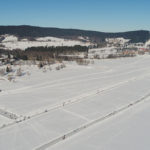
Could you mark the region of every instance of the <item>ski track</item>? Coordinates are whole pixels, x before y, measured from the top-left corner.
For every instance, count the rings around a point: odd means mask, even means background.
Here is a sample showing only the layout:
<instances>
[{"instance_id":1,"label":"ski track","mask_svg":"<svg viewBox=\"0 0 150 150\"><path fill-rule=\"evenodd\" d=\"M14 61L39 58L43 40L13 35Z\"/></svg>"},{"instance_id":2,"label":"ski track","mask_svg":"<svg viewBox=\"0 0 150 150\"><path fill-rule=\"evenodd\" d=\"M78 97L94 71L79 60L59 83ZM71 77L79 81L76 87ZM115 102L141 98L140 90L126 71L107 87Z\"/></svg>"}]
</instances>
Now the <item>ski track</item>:
<instances>
[{"instance_id":1,"label":"ski track","mask_svg":"<svg viewBox=\"0 0 150 150\"><path fill-rule=\"evenodd\" d=\"M111 73L112 73L116 70L110 69L108 71L104 70L105 71L95 73L80 75L78 75L74 77L68 77L64 79L58 79L54 81L50 82L42 83L41 85L41 83L34 86L29 86L13 90L5 91L3 91L3 95L8 94L13 94L22 93L29 92L29 91L24 91L26 90L30 90L31 92L31 90L35 89L35 90L37 89L50 87L53 86L51 87L59 86L59 81L60 82L62 81L69 82L67 81L77 79L82 77L84 77L82 78L91 76L96 75L104 74ZM130 63L124 64L124 68L125 66L128 67L128 70L131 66L132 71L130 72L131 71L124 73L120 73L114 76L115 75L109 75L109 74L104 77L96 78L99 79L103 79L107 78L116 77L122 75L123 75L134 72L132 67L134 67L131 65L134 65L142 61L143 61L144 58L142 56L139 60L135 60L135 61ZM117 71L119 68L123 68L119 66L120 67L116 67ZM144 69L144 67L141 71L144 70L150 69L148 68ZM140 71L140 70L135 69L135 71ZM81 79L80 82L84 80L82 79ZM73 82L74 84L78 82ZM58 85L54 85L57 84L58 84ZM116 71L115 73L117 73Z\"/></svg>"},{"instance_id":2,"label":"ski track","mask_svg":"<svg viewBox=\"0 0 150 150\"><path fill-rule=\"evenodd\" d=\"M47 83L47 82L40 84L38 84L34 86L29 86L22 88L17 89L15 90L11 90L3 92L3 95L8 93L9 94L14 94L12 93L16 94L21 92L24 93L25 91L24 90L34 90L42 88L46 87L45 88L49 87L53 87L57 86L55 87L62 85L69 85L67 84L71 83L69 84L76 83L83 81L83 79L77 81L73 81L71 82L68 80L72 80L82 77L87 77L95 75L98 75L104 73L112 72L112 70L108 70L110 71L106 71L98 73L93 73L86 75L82 75L74 77L69 77L65 79L61 79L50 82ZM62 83L60 84L58 83L62 81L69 82L69 83L64 84ZM100 79L99 77L98 79ZM29 91L26 91L27 92Z\"/></svg>"},{"instance_id":3,"label":"ski track","mask_svg":"<svg viewBox=\"0 0 150 150\"><path fill-rule=\"evenodd\" d=\"M130 82L135 81L139 79L146 78L144 77L150 76L150 72L149 74L134 78L131 78L125 81L122 81L117 83L104 88L102 88L90 91L86 93L84 93L75 97L71 98L65 100L61 103L56 104L52 106L46 108L42 110L40 109L37 113L37 110L34 114L34 111L31 116L30 114L31 119L33 117L35 117L44 113L47 112L58 109L62 108L68 105L70 105L81 102L82 100L83 102L83 98L86 102L86 99L84 99L95 95L103 94L101 93L105 92L109 92L110 90L114 90L113 89L123 85Z\"/></svg>"},{"instance_id":4,"label":"ski track","mask_svg":"<svg viewBox=\"0 0 150 150\"><path fill-rule=\"evenodd\" d=\"M88 128L96 124L101 123L117 115L119 115L119 113L124 113L122 112L126 111L131 108L134 107L139 104L145 101L150 97L150 93L147 94L141 98L136 101L124 106L119 108L120 109L115 110L112 112L104 116L89 122L75 129L74 130L67 133L66 134L56 138L50 141L49 142L42 145L34 149L37 150L45 150L50 147L56 144L73 136L78 133L79 133Z\"/></svg>"},{"instance_id":5,"label":"ski track","mask_svg":"<svg viewBox=\"0 0 150 150\"><path fill-rule=\"evenodd\" d=\"M115 84L102 88L93 90L86 93L84 93L75 97L64 100L62 103L57 103L56 105L48 107L45 109L39 111L41 112L36 112L31 115L30 118L23 119L21 118L17 115L4 109L0 109L0 115L10 119L15 120L19 119L19 121L7 124L5 127L1 127L0 129L14 125L19 122L23 123L28 120L37 117L53 110L59 109L62 108L62 110L73 115L83 119L87 121L87 123L69 132L64 135L62 135L34 149L37 150L44 150L76 134L98 123L100 123L121 113L145 101L150 97L150 93L149 93L145 95L141 98L122 107L104 116L94 120L90 121L89 119L78 114L64 109L63 108L68 105L72 105L76 103L81 102L83 99L91 96L100 94L104 92L108 92L113 89L123 85L129 82L135 81L150 76L150 73L146 73L145 75L140 75L137 77L131 77L127 79L123 79L123 81L121 81ZM137 64L143 60L140 60L133 62L130 64L126 64L122 67L127 66L128 66L133 70L131 70L127 72L125 71L122 73L116 74L118 73L116 71L114 75L111 75L106 73L111 73L115 71L111 69L110 70L98 73L93 73L89 74L79 75L75 77L70 77L63 79L58 80L51 82L39 84L34 86L30 86L14 90L7 91L0 93L0 95L22 93L29 92L28 89L31 92L38 89L52 87L57 87L62 86L75 84L83 82L91 81L101 79L106 79L116 77L118 77L130 74L133 76L132 73L135 72L133 73L140 71L146 71L150 68L146 67L141 69L132 69L132 67L134 67L129 65ZM101 74L106 74L106 76L98 77L93 77L94 75L98 75ZM81 79L85 77L88 77L91 76L91 78L89 79ZM76 81L71 81L75 79L80 79ZM62 81L65 81L65 83L58 83ZM117 70L118 72L118 66Z\"/></svg>"},{"instance_id":6,"label":"ski track","mask_svg":"<svg viewBox=\"0 0 150 150\"><path fill-rule=\"evenodd\" d=\"M58 87L67 85L71 85L83 82L91 81L101 79L105 79L110 78L123 76L128 74L140 71L140 72L145 70L146 71L150 68L149 67L141 69L137 69L133 70L132 68L132 71L122 73L114 75L110 75L102 77L98 77L89 79L81 79L77 81L68 81L71 80L82 77L86 77L87 76L88 78L88 75L83 75L76 77L71 77L66 79L62 79L55 81L47 83L47 82L42 84L34 85L36 86L31 86L27 87L14 90L5 91L1 93L1 95L14 94L22 93L31 92L39 89L46 88ZM89 75L91 76L97 74L102 74L100 73L95 73L93 74ZM58 83L62 81L66 81L66 83Z\"/></svg>"},{"instance_id":7,"label":"ski track","mask_svg":"<svg viewBox=\"0 0 150 150\"><path fill-rule=\"evenodd\" d=\"M0 109L0 111L2 110L3 114L4 112L3 116L14 120L16 121L10 124L5 125L5 127L0 128L1 129L5 128L6 127L10 127L8 126L15 125L17 123L22 123L29 120L39 116L42 115L43 115L48 112L62 108L66 107L64 106L72 105L76 103L78 103L82 101L83 101L83 98L86 102L86 98L96 95L102 94L104 92L108 92L113 89L123 85L130 82L138 80L144 78L148 76L150 76L150 72L149 74L143 75L139 77L133 78L127 79L129 80L119 82L115 84L109 86L102 89L102 88L91 91L87 93L82 94L75 97L64 100L62 103L59 103L53 106L47 107L37 112L37 110L34 114L33 112L32 115L28 116L23 116L19 117L19 116L8 111L7 112L4 110ZM82 116L82 119L86 120L90 120L88 119L84 117L84 119ZM74 113L71 115L75 115L75 113ZM81 117L80 115L80 117L78 116L80 119ZM0 115L2 115L1 112ZM71 111L70 113L72 113ZM76 115L78 115L77 113Z\"/></svg>"},{"instance_id":8,"label":"ski track","mask_svg":"<svg viewBox=\"0 0 150 150\"><path fill-rule=\"evenodd\" d=\"M0 115L4 116L4 117L14 120L16 120L18 117L19 116L15 114L6 110L0 108Z\"/></svg>"}]
</instances>

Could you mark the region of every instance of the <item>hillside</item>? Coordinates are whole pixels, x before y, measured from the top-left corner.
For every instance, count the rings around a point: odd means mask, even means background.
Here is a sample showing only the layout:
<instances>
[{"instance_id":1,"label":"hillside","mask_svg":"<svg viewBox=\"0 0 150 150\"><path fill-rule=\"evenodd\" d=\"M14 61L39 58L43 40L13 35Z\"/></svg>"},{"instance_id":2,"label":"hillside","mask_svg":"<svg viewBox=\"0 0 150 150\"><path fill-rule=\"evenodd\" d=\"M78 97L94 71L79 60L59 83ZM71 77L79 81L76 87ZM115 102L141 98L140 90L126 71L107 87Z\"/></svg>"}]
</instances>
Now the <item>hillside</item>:
<instances>
[{"instance_id":1,"label":"hillside","mask_svg":"<svg viewBox=\"0 0 150 150\"><path fill-rule=\"evenodd\" d=\"M8 34L13 35L15 35L21 38L27 37L33 39L37 37L45 37L49 36L56 37L60 37L72 39L75 39L80 36L85 37L89 37L90 39L91 40L97 42L104 41L106 37L107 38L113 38L122 37L126 39L130 39L132 40L129 42L135 43L142 42L146 42L149 38L150 36L149 31L144 30L125 32L113 33L109 33L93 31L82 30L72 29L68 29L52 28L42 27L28 26L25 25L21 26L0 26L0 35Z\"/></svg>"}]
</instances>

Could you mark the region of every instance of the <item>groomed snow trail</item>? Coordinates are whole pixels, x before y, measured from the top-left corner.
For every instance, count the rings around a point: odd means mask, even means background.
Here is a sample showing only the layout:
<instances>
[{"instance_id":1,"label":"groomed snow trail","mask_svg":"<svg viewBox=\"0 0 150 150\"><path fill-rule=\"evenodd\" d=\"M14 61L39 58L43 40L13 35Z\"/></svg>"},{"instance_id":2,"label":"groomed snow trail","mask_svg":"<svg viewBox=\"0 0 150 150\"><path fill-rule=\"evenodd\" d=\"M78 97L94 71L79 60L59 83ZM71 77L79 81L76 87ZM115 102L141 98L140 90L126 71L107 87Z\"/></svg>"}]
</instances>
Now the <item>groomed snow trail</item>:
<instances>
[{"instance_id":1,"label":"groomed snow trail","mask_svg":"<svg viewBox=\"0 0 150 150\"><path fill-rule=\"evenodd\" d=\"M0 83L6 90L8 85L13 87L0 93L0 108L2 113L0 116L12 120L16 120L15 122L7 123L4 118L5 127L0 129L0 149L19 150L29 150L33 149L40 150L50 149L54 146L58 145L66 139L73 139L74 135L81 135L85 130L83 129L89 130L89 127L93 128L100 123L106 123L110 120L113 120L114 117L129 111L128 110L135 109L141 105L144 101L149 101L150 93L150 67L146 64L150 64L150 56L147 55L139 57L96 61L95 64L88 67L71 64L63 70L59 71L54 71L45 73L41 73L40 71L33 68L33 74L28 78L24 77L20 78L20 82L13 83L13 84L0 81ZM10 119L5 113L4 110L13 114L17 114L17 119L15 117ZM9 141L9 144L5 141Z\"/></svg>"},{"instance_id":2,"label":"groomed snow trail","mask_svg":"<svg viewBox=\"0 0 150 150\"><path fill-rule=\"evenodd\" d=\"M71 137L80 132L81 132L86 129L98 123L102 122L115 116L116 115L117 115L122 112L126 111L126 110L131 108L134 107L140 103L141 103L148 99L149 97L150 99L150 93L148 93L148 94L144 96L140 99L139 99L136 101L120 108L110 113L105 116L99 118L81 126L75 129L74 130L67 133L66 134L56 138L56 139L53 140L37 148L34 149L37 150L45 150L50 147L64 140L66 140L66 139Z\"/></svg>"}]
</instances>

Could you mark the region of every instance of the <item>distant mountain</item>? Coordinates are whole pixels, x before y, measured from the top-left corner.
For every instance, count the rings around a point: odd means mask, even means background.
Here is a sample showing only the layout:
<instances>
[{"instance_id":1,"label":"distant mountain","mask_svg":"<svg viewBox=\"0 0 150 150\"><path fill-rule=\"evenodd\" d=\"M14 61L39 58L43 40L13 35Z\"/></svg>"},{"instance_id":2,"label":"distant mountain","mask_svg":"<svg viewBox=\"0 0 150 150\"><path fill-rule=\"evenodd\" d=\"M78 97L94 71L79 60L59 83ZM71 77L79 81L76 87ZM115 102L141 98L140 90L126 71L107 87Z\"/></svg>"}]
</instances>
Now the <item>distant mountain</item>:
<instances>
[{"instance_id":1,"label":"distant mountain","mask_svg":"<svg viewBox=\"0 0 150 150\"><path fill-rule=\"evenodd\" d=\"M65 29L55 28L39 27L23 25L21 26L0 26L0 35L7 34L15 35L21 38L28 37L28 38L43 37L49 36L56 37L70 38L73 39L78 37L80 36L87 37L91 38L89 39L96 42L104 41L106 37L107 38L113 38L122 37L126 39L131 39L131 41L129 42L135 43L142 42L146 42L150 37L150 32L145 30L133 31L128 32L110 33L101 32L93 31L82 30L72 29Z\"/></svg>"}]
</instances>

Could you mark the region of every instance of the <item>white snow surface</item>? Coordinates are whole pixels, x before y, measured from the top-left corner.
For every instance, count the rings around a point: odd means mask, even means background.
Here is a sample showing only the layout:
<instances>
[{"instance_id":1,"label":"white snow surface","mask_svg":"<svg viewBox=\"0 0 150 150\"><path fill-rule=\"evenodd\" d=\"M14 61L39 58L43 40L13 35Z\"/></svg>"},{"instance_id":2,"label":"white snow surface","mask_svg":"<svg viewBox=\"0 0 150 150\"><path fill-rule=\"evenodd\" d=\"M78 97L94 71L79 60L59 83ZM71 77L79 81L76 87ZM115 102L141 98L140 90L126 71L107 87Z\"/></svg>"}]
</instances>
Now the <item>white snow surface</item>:
<instances>
[{"instance_id":1,"label":"white snow surface","mask_svg":"<svg viewBox=\"0 0 150 150\"><path fill-rule=\"evenodd\" d=\"M0 127L1 127L6 124L8 124L12 122L13 121L5 117L0 115Z\"/></svg>"},{"instance_id":2,"label":"white snow surface","mask_svg":"<svg viewBox=\"0 0 150 150\"><path fill-rule=\"evenodd\" d=\"M102 60L95 60L95 63L88 66L80 66L72 62L65 62L67 67L59 71L54 70L52 65L52 71L48 70L45 72L33 65L29 66L27 65L21 66L24 73L28 72L32 75L25 75L21 77L16 77L15 82L10 82L6 80L0 80L0 88L3 92L0 92L0 109L10 112L18 116L17 122L4 128L0 129L0 149L5 150L46 150L76 150L80 149L93 150L115 150L134 149L139 150L141 149L148 150L150 146L148 139L150 138L149 129L150 122L149 118L150 112L149 110L150 106L150 66L148 65L150 62L150 55L144 55L131 58L108 59ZM118 110L122 110L118 115ZM25 117L29 119L21 119ZM79 128L87 128L83 130Z\"/></svg>"},{"instance_id":3,"label":"white snow surface","mask_svg":"<svg viewBox=\"0 0 150 150\"><path fill-rule=\"evenodd\" d=\"M88 57L90 58L94 58L95 55L97 55L101 58L106 58L109 56L107 55L113 54L117 54L117 48L115 47L106 47L102 48L97 48L89 49Z\"/></svg>"},{"instance_id":4,"label":"white snow surface","mask_svg":"<svg viewBox=\"0 0 150 150\"><path fill-rule=\"evenodd\" d=\"M5 38L4 39L2 42L17 42L18 40L18 38L16 36L12 35L6 35L8 34L0 36Z\"/></svg>"},{"instance_id":5,"label":"white snow surface","mask_svg":"<svg viewBox=\"0 0 150 150\"><path fill-rule=\"evenodd\" d=\"M145 44L146 48L148 46L150 46L150 38Z\"/></svg>"},{"instance_id":6,"label":"white snow surface","mask_svg":"<svg viewBox=\"0 0 150 150\"><path fill-rule=\"evenodd\" d=\"M61 38L49 37L40 37L35 39L35 41L30 41L26 39L17 40L19 39L16 36L12 35L2 35L4 36L0 36L5 38L0 44L4 46L5 46L6 49L10 49L11 50L16 49L20 49L24 50L29 47L33 47L46 46L73 46L78 45L85 46L94 45L91 42L87 41L88 42L83 42L79 40L70 40Z\"/></svg>"},{"instance_id":7,"label":"white snow surface","mask_svg":"<svg viewBox=\"0 0 150 150\"><path fill-rule=\"evenodd\" d=\"M82 149L85 150L142 150L149 150L150 143L149 142L150 132L149 134L150 119L148 119L150 114L150 99L147 99L149 100L141 104L135 108L129 110L102 123L100 123L84 131L61 143L57 144L56 145L46 149L47 150L78 150Z\"/></svg>"},{"instance_id":8,"label":"white snow surface","mask_svg":"<svg viewBox=\"0 0 150 150\"><path fill-rule=\"evenodd\" d=\"M107 38L106 41L110 43L118 44L122 44L122 45L130 41L130 39L126 39L121 37L117 38Z\"/></svg>"}]
</instances>

